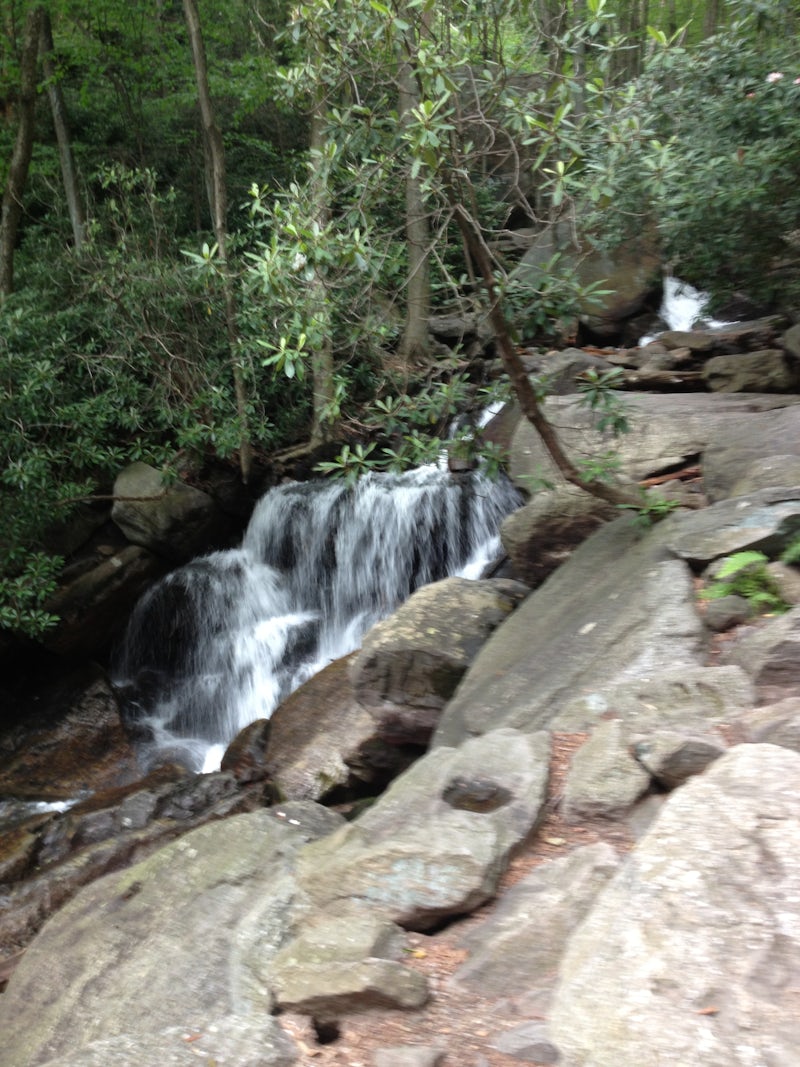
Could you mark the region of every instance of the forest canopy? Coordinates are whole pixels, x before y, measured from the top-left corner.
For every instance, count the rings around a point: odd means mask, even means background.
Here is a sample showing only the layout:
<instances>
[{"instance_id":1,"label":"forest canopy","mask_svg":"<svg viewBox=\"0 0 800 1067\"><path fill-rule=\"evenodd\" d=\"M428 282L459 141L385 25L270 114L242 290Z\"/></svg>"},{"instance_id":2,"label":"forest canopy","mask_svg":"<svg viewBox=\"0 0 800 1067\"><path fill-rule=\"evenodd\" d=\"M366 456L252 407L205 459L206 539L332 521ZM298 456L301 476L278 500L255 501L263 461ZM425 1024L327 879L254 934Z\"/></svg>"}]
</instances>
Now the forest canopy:
<instances>
[{"instance_id":1,"label":"forest canopy","mask_svg":"<svg viewBox=\"0 0 800 1067\"><path fill-rule=\"evenodd\" d=\"M551 340L583 293L556 256L538 285L520 286L514 277L519 234L537 234L565 218L587 242L609 246L648 226L658 234L665 266L724 300L741 292L769 307L797 308L800 285L800 65L795 46L800 5L782 0L629 2L370 0L366 3L181 0L12 0L0 19L0 390L0 626L37 636L53 622L45 606L62 560L49 549L48 530L65 522L77 501L108 493L117 472L136 458L173 472L178 457L199 471L210 460L237 465L243 480L278 451L308 448L335 470L329 444L346 442L346 472L419 463L438 447L437 433L454 412L478 401L485 386L459 351L444 353L430 339L432 314L494 312L512 339Z\"/></svg>"}]
</instances>

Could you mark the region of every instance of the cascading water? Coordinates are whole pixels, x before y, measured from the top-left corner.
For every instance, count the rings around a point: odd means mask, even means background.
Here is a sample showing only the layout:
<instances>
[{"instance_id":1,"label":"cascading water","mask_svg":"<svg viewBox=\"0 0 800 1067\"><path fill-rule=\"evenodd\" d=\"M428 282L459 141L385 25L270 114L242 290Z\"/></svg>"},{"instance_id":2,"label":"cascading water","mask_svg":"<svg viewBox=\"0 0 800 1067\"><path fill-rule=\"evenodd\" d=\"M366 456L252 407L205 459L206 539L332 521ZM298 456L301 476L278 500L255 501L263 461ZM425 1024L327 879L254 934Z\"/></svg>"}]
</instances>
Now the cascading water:
<instances>
[{"instance_id":1,"label":"cascading water","mask_svg":"<svg viewBox=\"0 0 800 1067\"><path fill-rule=\"evenodd\" d=\"M366 629L391 612L419 586L450 575L476 577L499 550L498 530L502 518L521 503L514 487L504 478L492 482L477 471L456 477L432 466L399 475L366 475L353 489L333 480L284 485L268 492L256 507L240 549L205 556L169 575L142 598L135 610L113 669L114 682L132 715L152 732L152 748L163 754L164 749L197 771L216 768L227 743L248 723L268 716L286 695L330 661L357 648Z\"/></svg>"},{"instance_id":2,"label":"cascading water","mask_svg":"<svg viewBox=\"0 0 800 1067\"><path fill-rule=\"evenodd\" d=\"M710 329L724 327L730 323L714 319L705 313L709 298L707 294L698 290L686 282L669 275L664 278L663 296L659 315L668 330L687 331L697 326ZM640 340L640 345L644 345L655 339L656 335L648 335Z\"/></svg>"}]
</instances>

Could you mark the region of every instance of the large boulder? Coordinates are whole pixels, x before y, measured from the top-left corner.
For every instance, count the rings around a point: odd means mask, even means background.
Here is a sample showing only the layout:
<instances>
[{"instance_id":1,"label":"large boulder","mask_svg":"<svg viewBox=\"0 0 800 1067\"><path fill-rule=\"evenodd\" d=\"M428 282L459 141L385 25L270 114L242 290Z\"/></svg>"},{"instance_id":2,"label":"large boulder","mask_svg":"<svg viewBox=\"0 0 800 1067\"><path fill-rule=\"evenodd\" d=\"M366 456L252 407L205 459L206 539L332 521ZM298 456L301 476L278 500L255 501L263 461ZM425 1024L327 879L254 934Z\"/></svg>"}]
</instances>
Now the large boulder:
<instances>
[{"instance_id":1,"label":"large boulder","mask_svg":"<svg viewBox=\"0 0 800 1067\"><path fill-rule=\"evenodd\" d=\"M514 570L530 587L535 588L567 558L573 549L604 523L618 514L615 507L574 486L562 483L553 488L536 493L528 503L509 515L501 525L501 542L514 566Z\"/></svg>"},{"instance_id":2,"label":"large boulder","mask_svg":"<svg viewBox=\"0 0 800 1067\"><path fill-rule=\"evenodd\" d=\"M450 916L468 913L492 896L513 849L536 826L543 812L548 778L549 740L545 732L529 735L502 728L454 749L441 748L429 753L405 772L358 820L302 851L298 869L300 883L312 904L320 911L336 907L343 898L354 898L407 929L428 929Z\"/></svg>"},{"instance_id":3,"label":"large boulder","mask_svg":"<svg viewBox=\"0 0 800 1067\"><path fill-rule=\"evenodd\" d=\"M571 696L567 696L551 723L553 729L566 732L591 730L610 716L618 717L627 725L630 736L646 736L660 729L677 730L682 732L696 730L699 724L714 729L737 718L744 709L752 707L755 699L754 687L748 675L740 666L732 665L707 667L701 663L684 665L661 665L634 678L620 677L595 679Z\"/></svg>"},{"instance_id":4,"label":"large boulder","mask_svg":"<svg viewBox=\"0 0 800 1067\"><path fill-rule=\"evenodd\" d=\"M680 522L673 524L666 539L667 546L680 558L685 560L698 571L720 557L746 550L758 550L771 557L779 555L800 533L800 487L794 488L767 488L716 503L706 509L681 516Z\"/></svg>"},{"instance_id":5,"label":"large boulder","mask_svg":"<svg viewBox=\"0 0 800 1067\"><path fill-rule=\"evenodd\" d=\"M772 700L795 692L800 686L800 607L796 607L786 614L770 620L763 626L743 635L735 644L724 652L721 662L742 667L752 679L760 696Z\"/></svg>"},{"instance_id":6,"label":"large boulder","mask_svg":"<svg viewBox=\"0 0 800 1067\"><path fill-rule=\"evenodd\" d=\"M90 665L76 671L31 697L32 712L28 720L0 737L0 795L39 800L68 800L135 781L140 775L136 754L122 719L115 695L103 671L98 667Z\"/></svg>"},{"instance_id":7,"label":"large boulder","mask_svg":"<svg viewBox=\"0 0 800 1067\"><path fill-rule=\"evenodd\" d=\"M594 287L600 291L598 295L584 298L579 308L579 321L591 330L592 334L613 339L618 337L625 321L636 315L649 302L656 307L661 289L661 257L651 232L622 243L612 250L602 250L586 242L576 242L572 223L562 222L543 231L535 240L512 274L512 282L539 290L555 256L559 257L561 266L573 270L582 288Z\"/></svg>"},{"instance_id":8,"label":"large boulder","mask_svg":"<svg viewBox=\"0 0 800 1067\"><path fill-rule=\"evenodd\" d=\"M794 362L780 349L768 349L758 352L716 356L708 360L703 369L703 377L711 390L719 392L775 393L795 393L800 383L800 373Z\"/></svg>"},{"instance_id":9,"label":"large boulder","mask_svg":"<svg viewBox=\"0 0 800 1067\"><path fill-rule=\"evenodd\" d=\"M621 476L637 481L670 469L720 448L720 442L743 442L739 456L747 455L748 461L760 455L800 452L800 408L798 398L761 395L691 393L663 395L627 392L622 398L630 427L630 432L614 439L594 429L592 414L574 397L553 397L545 403L545 412L559 431L563 446L575 462L595 462L597 455L612 448L619 463ZM558 479L557 471L533 427L523 419L513 435L510 456L510 470L513 480L524 489L546 480ZM719 491L720 476L712 475L710 483L715 500L725 493ZM741 472L743 464L738 458L736 470L730 469L731 484ZM704 485L708 486L708 473L704 469Z\"/></svg>"},{"instance_id":10,"label":"large boulder","mask_svg":"<svg viewBox=\"0 0 800 1067\"><path fill-rule=\"evenodd\" d=\"M123 470L115 480L112 519L132 544L140 545L173 562L184 562L225 542L231 533L230 524L208 494L182 482L166 483L161 472L142 462L135 462Z\"/></svg>"},{"instance_id":11,"label":"large boulder","mask_svg":"<svg viewBox=\"0 0 800 1067\"><path fill-rule=\"evenodd\" d=\"M204 823L263 806L266 794L261 783L241 788L231 774L192 775L177 766L163 766L132 785L101 792L63 812L38 812L11 824L0 836L0 878L7 882L0 897L0 961L12 957L31 941L46 919L84 887L102 876L135 863L173 839Z\"/></svg>"},{"instance_id":12,"label":"large boulder","mask_svg":"<svg viewBox=\"0 0 800 1067\"><path fill-rule=\"evenodd\" d=\"M343 797L353 794L375 793L407 766L414 756L401 747L386 742L374 717L355 699L348 670L353 655L335 661L306 682L277 708L269 722L268 741L264 761L266 770L280 796L286 799L322 800L333 795Z\"/></svg>"},{"instance_id":13,"label":"large boulder","mask_svg":"<svg viewBox=\"0 0 800 1067\"><path fill-rule=\"evenodd\" d=\"M196 1063L198 1054L206 1061L236 1063L238 1067L289 1067L297 1054L271 1014L273 1000L266 978L270 960L287 937L297 887L290 873L298 849L319 831L313 817L307 830L302 817L278 818L281 809L265 809L197 829L123 873L110 875L87 887L55 916L27 951L0 1002L0 1067L121 1063L160 1064ZM339 820L328 813L327 831Z\"/></svg>"},{"instance_id":14,"label":"large boulder","mask_svg":"<svg viewBox=\"0 0 800 1067\"><path fill-rule=\"evenodd\" d=\"M454 577L422 587L391 616L371 629L364 638L361 651L353 659L350 672L355 697L378 720L381 736L396 743L427 744L441 712L480 649L495 629L504 622L528 592L526 585L504 579L474 581Z\"/></svg>"},{"instance_id":15,"label":"large boulder","mask_svg":"<svg viewBox=\"0 0 800 1067\"><path fill-rule=\"evenodd\" d=\"M734 488L744 473L754 462L774 456L800 456L800 409L796 397L782 406L764 408L762 398L715 394L713 400L754 401L754 409L748 412L742 411L742 418L718 423L709 437L703 460L703 482L705 491L711 500L720 500L737 492ZM774 397L779 406L784 398ZM775 481L771 479L770 484L775 485Z\"/></svg>"},{"instance_id":16,"label":"large boulder","mask_svg":"<svg viewBox=\"0 0 800 1067\"><path fill-rule=\"evenodd\" d=\"M462 939L461 944L469 953L468 960L454 973L454 983L483 994L508 995L510 990L526 991L549 986L570 936L592 906L598 894L618 868L619 860L613 848L605 842L578 848L564 857L537 866L523 879L508 890L499 905L485 922L475 927Z\"/></svg>"},{"instance_id":17,"label":"large boulder","mask_svg":"<svg viewBox=\"0 0 800 1067\"><path fill-rule=\"evenodd\" d=\"M793 1064L800 1046L800 1017L796 1007L800 938L800 755L771 745L742 745L732 750L669 797L652 826L605 889L571 939L564 958L550 1022L550 1036L560 1050L563 1067L681 1067L702 1062L703 1067L753 1067L757 1064Z\"/></svg>"},{"instance_id":18,"label":"large boulder","mask_svg":"<svg viewBox=\"0 0 800 1067\"><path fill-rule=\"evenodd\" d=\"M532 732L546 727L565 705L586 691L614 682L647 677L667 668L699 666L703 661L707 640L705 628L694 608L690 570L664 547L665 532L681 517L674 515L645 535L629 517L618 519L597 531L538 589L534 591L498 632L488 640L442 715L435 739L436 744L459 745L468 737L489 732L501 725Z\"/></svg>"}]
</instances>

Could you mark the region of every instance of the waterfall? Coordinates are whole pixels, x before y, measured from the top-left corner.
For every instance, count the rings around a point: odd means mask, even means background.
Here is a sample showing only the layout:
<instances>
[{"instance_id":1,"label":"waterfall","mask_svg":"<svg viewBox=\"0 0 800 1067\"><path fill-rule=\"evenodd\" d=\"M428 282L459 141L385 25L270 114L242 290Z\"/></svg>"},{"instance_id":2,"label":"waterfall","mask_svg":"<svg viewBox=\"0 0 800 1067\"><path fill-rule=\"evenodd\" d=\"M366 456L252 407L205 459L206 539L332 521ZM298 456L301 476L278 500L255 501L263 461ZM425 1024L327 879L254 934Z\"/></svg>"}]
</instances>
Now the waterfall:
<instances>
[{"instance_id":1,"label":"waterfall","mask_svg":"<svg viewBox=\"0 0 800 1067\"><path fill-rule=\"evenodd\" d=\"M143 596L134 610L111 673L128 712L152 737L148 747L162 757L165 752L196 770L215 770L227 744L248 722L268 716L289 693L327 663L357 648L366 629L389 614L419 586L453 574L476 578L499 551L498 529L502 518L521 503L508 479L490 481L477 471L455 477L433 466L398 475L368 474L352 488L337 480L289 484L272 489L258 502L240 548L204 556L170 574Z\"/></svg>"},{"instance_id":2,"label":"waterfall","mask_svg":"<svg viewBox=\"0 0 800 1067\"><path fill-rule=\"evenodd\" d=\"M698 290L686 282L669 275L664 278L663 296L659 314L666 330L687 331L697 327L707 329L720 328L731 324L712 318L705 313L709 298L707 294ZM656 339L658 333L640 338L639 344L644 345Z\"/></svg>"}]
</instances>

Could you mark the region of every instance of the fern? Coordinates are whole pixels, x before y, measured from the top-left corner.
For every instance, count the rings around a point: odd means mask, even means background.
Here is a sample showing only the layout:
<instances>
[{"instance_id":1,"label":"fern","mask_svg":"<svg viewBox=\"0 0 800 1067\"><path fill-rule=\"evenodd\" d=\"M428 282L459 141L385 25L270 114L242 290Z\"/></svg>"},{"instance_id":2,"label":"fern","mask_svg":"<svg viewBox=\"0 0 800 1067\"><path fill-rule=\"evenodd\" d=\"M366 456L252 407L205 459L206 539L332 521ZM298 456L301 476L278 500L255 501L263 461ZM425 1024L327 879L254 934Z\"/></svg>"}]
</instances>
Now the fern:
<instances>
[{"instance_id":1,"label":"fern","mask_svg":"<svg viewBox=\"0 0 800 1067\"><path fill-rule=\"evenodd\" d=\"M699 594L703 599L716 599L731 595L737 595L743 597L760 612L771 612L782 613L788 610L789 606L783 598L775 581L766 568L768 557L754 549L733 554L723 560L713 582Z\"/></svg>"},{"instance_id":2,"label":"fern","mask_svg":"<svg viewBox=\"0 0 800 1067\"><path fill-rule=\"evenodd\" d=\"M788 565L795 565L800 563L800 534L794 538L794 539L784 550L780 557L780 561Z\"/></svg>"}]
</instances>

